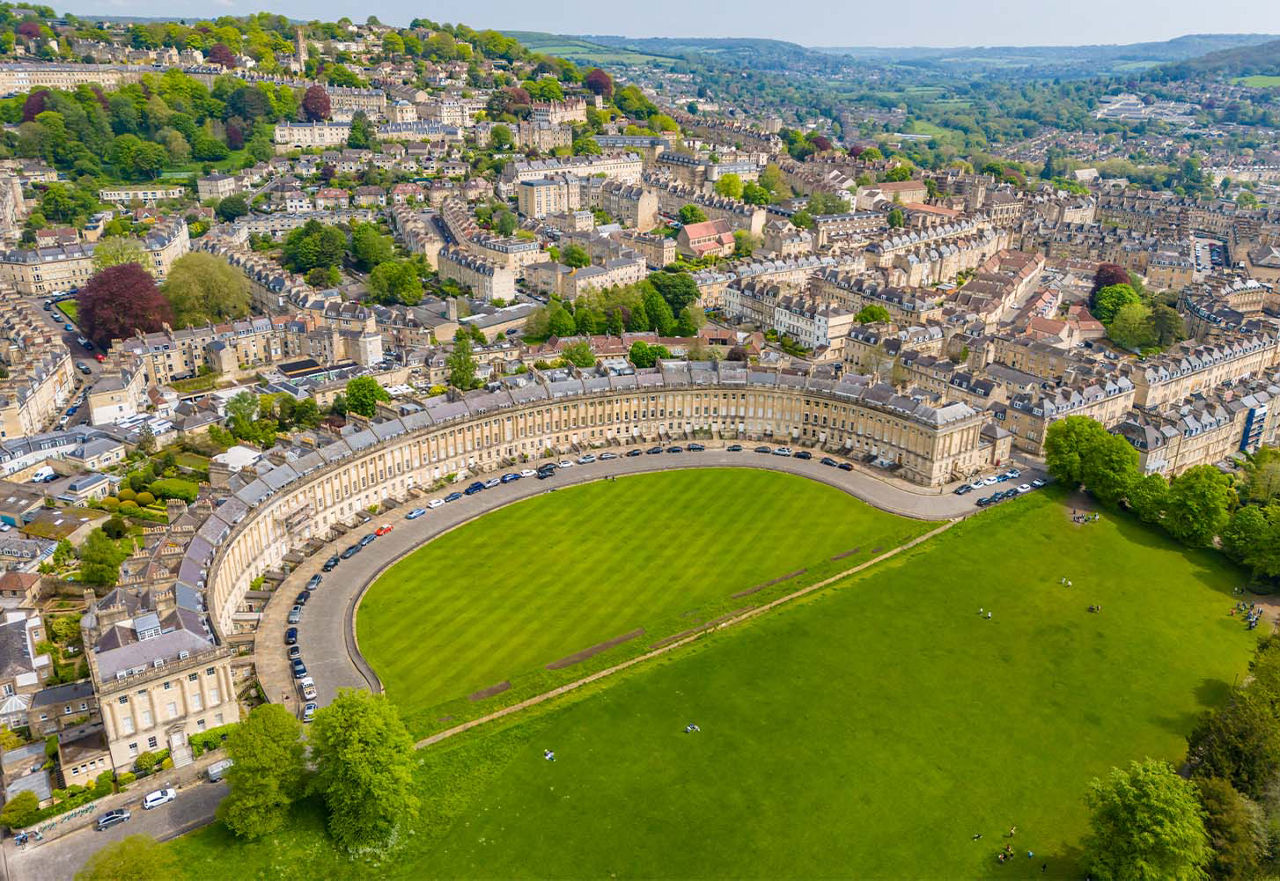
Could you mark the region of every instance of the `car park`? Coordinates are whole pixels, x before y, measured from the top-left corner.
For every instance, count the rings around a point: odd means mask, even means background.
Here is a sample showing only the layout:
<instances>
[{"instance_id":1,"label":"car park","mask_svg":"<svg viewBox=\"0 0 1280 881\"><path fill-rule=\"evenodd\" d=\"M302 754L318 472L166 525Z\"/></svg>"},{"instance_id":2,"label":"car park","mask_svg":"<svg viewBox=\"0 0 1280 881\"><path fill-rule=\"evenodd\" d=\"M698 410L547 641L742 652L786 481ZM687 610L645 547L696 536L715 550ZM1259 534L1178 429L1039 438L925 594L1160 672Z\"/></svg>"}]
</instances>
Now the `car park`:
<instances>
[{"instance_id":1,"label":"car park","mask_svg":"<svg viewBox=\"0 0 1280 881\"><path fill-rule=\"evenodd\" d=\"M596 456L593 454L586 454L578 458L577 463L581 465L590 464L596 462Z\"/></svg>"},{"instance_id":2,"label":"car park","mask_svg":"<svg viewBox=\"0 0 1280 881\"><path fill-rule=\"evenodd\" d=\"M97 819L96 828L100 832L125 822L131 819L131 812L123 809L115 809L106 812Z\"/></svg>"},{"instance_id":3,"label":"car park","mask_svg":"<svg viewBox=\"0 0 1280 881\"><path fill-rule=\"evenodd\" d=\"M693 452L698 452L705 451L705 446L700 443L690 443L687 447L688 451Z\"/></svg>"},{"instance_id":4,"label":"car park","mask_svg":"<svg viewBox=\"0 0 1280 881\"><path fill-rule=\"evenodd\" d=\"M359 543L350 546L340 554L340 559L349 559L361 551L362 547Z\"/></svg>"},{"instance_id":5,"label":"car park","mask_svg":"<svg viewBox=\"0 0 1280 881\"><path fill-rule=\"evenodd\" d=\"M143 800L143 805L144 810L150 810L172 802L176 799L176 791L172 788L166 788L154 791L146 795Z\"/></svg>"},{"instance_id":6,"label":"car park","mask_svg":"<svg viewBox=\"0 0 1280 881\"><path fill-rule=\"evenodd\" d=\"M642 451L638 449L630 449L626 454L627 457L634 457L642 455Z\"/></svg>"},{"instance_id":7,"label":"car park","mask_svg":"<svg viewBox=\"0 0 1280 881\"><path fill-rule=\"evenodd\" d=\"M299 624L303 608L299 605L295 604L291 609L287 617L287 624L294 625Z\"/></svg>"},{"instance_id":8,"label":"car park","mask_svg":"<svg viewBox=\"0 0 1280 881\"><path fill-rule=\"evenodd\" d=\"M415 508L407 513L405 519L408 520L415 520L427 513L427 508Z\"/></svg>"},{"instance_id":9,"label":"car park","mask_svg":"<svg viewBox=\"0 0 1280 881\"><path fill-rule=\"evenodd\" d=\"M362 548L372 543L377 537L375 533L370 533L365 535L359 540L358 545Z\"/></svg>"},{"instance_id":10,"label":"car park","mask_svg":"<svg viewBox=\"0 0 1280 881\"><path fill-rule=\"evenodd\" d=\"M744 448L739 444L730 444L726 449L727 452L741 452Z\"/></svg>"},{"instance_id":11,"label":"car park","mask_svg":"<svg viewBox=\"0 0 1280 881\"><path fill-rule=\"evenodd\" d=\"M309 702L304 705L303 709L302 722L305 723L309 723L313 721L315 713L319 706L314 702Z\"/></svg>"},{"instance_id":12,"label":"car park","mask_svg":"<svg viewBox=\"0 0 1280 881\"><path fill-rule=\"evenodd\" d=\"M471 496L484 490L485 486L483 482L476 481L471 484L463 491L464 495Z\"/></svg>"},{"instance_id":13,"label":"car park","mask_svg":"<svg viewBox=\"0 0 1280 881\"><path fill-rule=\"evenodd\" d=\"M811 452L803 450L794 454L794 458L805 460L810 460L813 458Z\"/></svg>"},{"instance_id":14,"label":"car park","mask_svg":"<svg viewBox=\"0 0 1280 881\"><path fill-rule=\"evenodd\" d=\"M311 576L306 583L306 590L313 591L318 588L322 581L322 576L318 573Z\"/></svg>"},{"instance_id":15,"label":"car park","mask_svg":"<svg viewBox=\"0 0 1280 881\"><path fill-rule=\"evenodd\" d=\"M536 471L533 469L522 469L519 473L520 477L525 478L529 477L533 477L536 475Z\"/></svg>"},{"instance_id":16,"label":"car park","mask_svg":"<svg viewBox=\"0 0 1280 881\"><path fill-rule=\"evenodd\" d=\"M300 679L307 675L307 669L301 658L295 659L291 662L292 671L294 679Z\"/></svg>"},{"instance_id":17,"label":"car park","mask_svg":"<svg viewBox=\"0 0 1280 881\"><path fill-rule=\"evenodd\" d=\"M771 448L767 446L762 446L754 447L754 452L762 454L769 454L773 452Z\"/></svg>"},{"instance_id":18,"label":"car park","mask_svg":"<svg viewBox=\"0 0 1280 881\"><path fill-rule=\"evenodd\" d=\"M663 453L663 449L660 445L646 450L646 454L651 455L655 455Z\"/></svg>"},{"instance_id":19,"label":"car park","mask_svg":"<svg viewBox=\"0 0 1280 881\"><path fill-rule=\"evenodd\" d=\"M462 498L464 494L456 491L451 493L444 497L444 502L453 502L458 500Z\"/></svg>"},{"instance_id":20,"label":"car park","mask_svg":"<svg viewBox=\"0 0 1280 881\"><path fill-rule=\"evenodd\" d=\"M297 627L289 627L285 632L285 644L291 646L297 644L298 638L298 631Z\"/></svg>"},{"instance_id":21,"label":"car park","mask_svg":"<svg viewBox=\"0 0 1280 881\"><path fill-rule=\"evenodd\" d=\"M839 469L845 471L852 471L853 467L851 463L845 462L841 462L838 466Z\"/></svg>"},{"instance_id":22,"label":"car park","mask_svg":"<svg viewBox=\"0 0 1280 881\"><path fill-rule=\"evenodd\" d=\"M513 472L505 474L500 478L500 482L504 484L510 483L515 481L521 479L521 474Z\"/></svg>"},{"instance_id":23,"label":"car park","mask_svg":"<svg viewBox=\"0 0 1280 881\"><path fill-rule=\"evenodd\" d=\"M440 498L436 498L429 501L427 505L427 509L435 509L441 507L445 504L445 500Z\"/></svg>"},{"instance_id":24,"label":"car park","mask_svg":"<svg viewBox=\"0 0 1280 881\"><path fill-rule=\"evenodd\" d=\"M304 606L311 596L310 591L304 589L299 592L295 600L295 606Z\"/></svg>"},{"instance_id":25,"label":"car park","mask_svg":"<svg viewBox=\"0 0 1280 881\"><path fill-rule=\"evenodd\" d=\"M599 460L602 461L613 460L618 458L617 454L611 452L607 452L599 455Z\"/></svg>"}]
</instances>

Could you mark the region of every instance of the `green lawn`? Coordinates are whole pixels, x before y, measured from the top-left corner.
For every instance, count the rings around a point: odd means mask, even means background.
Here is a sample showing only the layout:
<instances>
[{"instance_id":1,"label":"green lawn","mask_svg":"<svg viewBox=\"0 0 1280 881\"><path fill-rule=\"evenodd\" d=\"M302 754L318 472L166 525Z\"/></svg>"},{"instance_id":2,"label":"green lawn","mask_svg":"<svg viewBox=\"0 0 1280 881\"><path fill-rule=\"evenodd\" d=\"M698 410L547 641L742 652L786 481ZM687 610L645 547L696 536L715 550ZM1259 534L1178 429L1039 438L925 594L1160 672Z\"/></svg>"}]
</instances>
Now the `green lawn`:
<instances>
[{"instance_id":1,"label":"green lawn","mask_svg":"<svg viewBox=\"0 0 1280 881\"><path fill-rule=\"evenodd\" d=\"M1245 77L1237 78L1234 82L1240 85L1253 88L1275 88L1280 87L1280 76L1270 75L1254 75Z\"/></svg>"},{"instance_id":2,"label":"green lawn","mask_svg":"<svg viewBox=\"0 0 1280 881\"><path fill-rule=\"evenodd\" d=\"M78 313L78 304L77 300L72 298L59 301L54 306L60 311L73 323L77 321Z\"/></svg>"},{"instance_id":3,"label":"green lawn","mask_svg":"<svg viewBox=\"0 0 1280 881\"><path fill-rule=\"evenodd\" d=\"M578 697L541 706L502 727L483 728L420 753L422 813L394 858L379 865L344 860L327 843L317 807L303 804L287 833L253 844L238 844L218 825L173 843L189 878L567 878L636 877L1079 878L1078 844L1086 822L1081 796L1089 779L1131 759L1150 755L1180 761L1186 735L1200 711L1217 702L1243 671L1256 637L1226 614L1240 575L1211 552L1186 552L1142 525L1110 517L1090 526L1073 525L1057 497L1040 492L984 514L860 576L598 685ZM1016 823L1019 860L1002 867L993 859L1007 829ZM543 762L542 749L555 749L557 762ZM692 720L702 733L682 733Z\"/></svg>"},{"instance_id":4,"label":"green lawn","mask_svg":"<svg viewBox=\"0 0 1280 881\"><path fill-rule=\"evenodd\" d=\"M582 663L551 673L547 664L644 627L645 635L591 659L598 667L721 614L755 604L831 572L844 570L930 529L932 525L883 513L836 489L797 476L745 469L697 469L635 476L564 489L504 508L430 543L392 568L371 588L360 606L357 623L360 647L417 734L428 732L434 717L490 707L465 700L466 696L504 681L514 683L504 702L582 675ZM810 572L741 599L730 595L805 568ZM433 706L462 697L461 707L429 713ZM830 558L855 549L859 552L832 562Z\"/></svg>"}]
</instances>

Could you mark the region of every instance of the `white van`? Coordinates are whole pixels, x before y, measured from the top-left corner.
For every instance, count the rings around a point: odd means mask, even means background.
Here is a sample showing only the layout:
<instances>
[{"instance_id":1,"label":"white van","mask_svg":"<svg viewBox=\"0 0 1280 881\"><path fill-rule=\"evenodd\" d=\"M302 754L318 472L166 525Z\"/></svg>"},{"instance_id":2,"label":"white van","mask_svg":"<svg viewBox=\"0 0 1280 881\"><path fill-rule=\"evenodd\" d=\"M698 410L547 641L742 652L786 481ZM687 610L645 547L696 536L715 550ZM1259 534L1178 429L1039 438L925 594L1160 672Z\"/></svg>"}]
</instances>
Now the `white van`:
<instances>
[{"instance_id":1,"label":"white van","mask_svg":"<svg viewBox=\"0 0 1280 881\"><path fill-rule=\"evenodd\" d=\"M209 766L207 770L208 779L212 782L217 782L223 779L226 772L234 765L233 761L229 759L225 759L214 763Z\"/></svg>"},{"instance_id":2,"label":"white van","mask_svg":"<svg viewBox=\"0 0 1280 881\"><path fill-rule=\"evenodd\" d=\"M31 483L41 483L46 482L52 479L56 476L56 472L50 466L43 466L34 472L30 480Z\"/></svg>"},{"instance_id":3,"label":"white van","mask_svg":"<svg viewBox=\"0 0 1280 881\"><path fill-rule=\"evenodd\" d=\"M313 677L307 676L300 679L298 684L304 700L311 701L316 699L317 693Z\"/></svg>"}]
</instances>

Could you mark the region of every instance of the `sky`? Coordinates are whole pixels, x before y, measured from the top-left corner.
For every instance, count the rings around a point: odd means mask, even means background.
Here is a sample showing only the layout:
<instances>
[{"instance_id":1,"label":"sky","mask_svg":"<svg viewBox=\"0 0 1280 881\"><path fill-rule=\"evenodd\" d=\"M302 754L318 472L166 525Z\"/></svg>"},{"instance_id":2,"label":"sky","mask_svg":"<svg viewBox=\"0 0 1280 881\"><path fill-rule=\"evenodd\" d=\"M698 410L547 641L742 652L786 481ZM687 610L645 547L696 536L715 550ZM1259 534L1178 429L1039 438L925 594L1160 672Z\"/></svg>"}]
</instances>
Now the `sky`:
<instances>
[{"instance_id":1,"label":"sky","mask_svg":"<svg viewBox=\"0 0 1280 881\"><path fill-rule=\"evenodd\" d=\"M554 33L692 37L768 37L814 46L932 46L1061 45L1158 41L1193 33L1280 33L1280 5L1274 0L1228 0L1216 4L1195 0L994 0L979 5L955 0L852 0L794 0L781 4L773 0L647 0L626 3L595 0L469 0L465 4L398 0L368 0L359 4L342 0L98 0L73 9L78 14L188 15L194 18L268 10L300 19L336 20L344 15L359 22L374 13L386 24L406 25L414 16L484 28L545 31Z\"/></svg>"}]
</instances>

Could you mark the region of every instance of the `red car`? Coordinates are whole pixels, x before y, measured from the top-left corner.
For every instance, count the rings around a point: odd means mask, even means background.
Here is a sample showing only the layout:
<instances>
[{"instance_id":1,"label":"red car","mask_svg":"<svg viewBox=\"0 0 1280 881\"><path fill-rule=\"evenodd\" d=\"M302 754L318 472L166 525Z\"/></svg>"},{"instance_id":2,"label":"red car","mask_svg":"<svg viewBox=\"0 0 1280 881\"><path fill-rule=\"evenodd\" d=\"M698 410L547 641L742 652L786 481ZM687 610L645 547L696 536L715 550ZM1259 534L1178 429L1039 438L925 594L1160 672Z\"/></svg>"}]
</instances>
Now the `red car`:
<instances>
[{"instance_id":1,"label":"red car","mask_svg":"<svg viewBox=\"0 0 1280 881\"><path fill-rule=\"evenodd\" d=\"M382 536L392 531L393 527L387 524L385 524L375 529L375 534L378 536Z\"/></svg>"},{"instance_id":2,"label":"red car","mask_svg":"<svg viewBox=\"0 0 1280 881\"><path fill-rule=\"evenodd\" d=\"M94 357L99 362L105 362L105 356L101 353L96 353Z\"/></svg>"}]
</instances>

